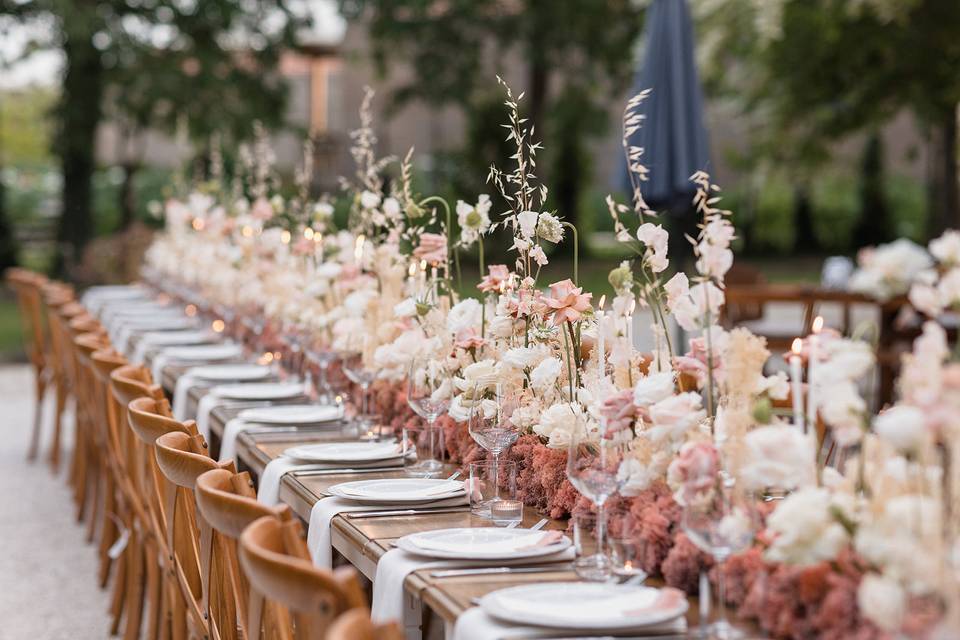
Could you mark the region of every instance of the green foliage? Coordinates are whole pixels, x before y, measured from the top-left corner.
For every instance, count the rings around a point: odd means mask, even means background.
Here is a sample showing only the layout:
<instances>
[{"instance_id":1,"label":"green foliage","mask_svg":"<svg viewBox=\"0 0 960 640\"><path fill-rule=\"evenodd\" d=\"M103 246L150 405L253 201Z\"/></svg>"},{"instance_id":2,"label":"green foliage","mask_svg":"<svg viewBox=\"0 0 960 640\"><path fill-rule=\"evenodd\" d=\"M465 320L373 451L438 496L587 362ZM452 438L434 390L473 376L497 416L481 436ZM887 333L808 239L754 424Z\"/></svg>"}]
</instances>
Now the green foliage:
<instances>
[{"instance_id":1,"label":"green foliage","mask_svg":"<svg viewBox=\"0 0 960 640\"><path fill-rule=\"evenodd\" d=\"M852 244L852 232L861 214L861 206L856 179L848 175L832 172L817 177L813 182L810 194L814 215L814 229L819 245L826 250L835 252L847 250Z\"/></svg>"},{"instance_id":2,"label":"green foliage","mask_svg":"<svg viewBox=\"0 0 960 640\"><path fill-rule=\"evenodd\" d=\"M56 93L50 89L41 87L30 87L20 90L0 91L0 148L3 154L3 161L7 166L28 167L35 167L47 164L51 161L50 145L51 131L48 115L56 100Z\"/></svg>"}]
</instances>

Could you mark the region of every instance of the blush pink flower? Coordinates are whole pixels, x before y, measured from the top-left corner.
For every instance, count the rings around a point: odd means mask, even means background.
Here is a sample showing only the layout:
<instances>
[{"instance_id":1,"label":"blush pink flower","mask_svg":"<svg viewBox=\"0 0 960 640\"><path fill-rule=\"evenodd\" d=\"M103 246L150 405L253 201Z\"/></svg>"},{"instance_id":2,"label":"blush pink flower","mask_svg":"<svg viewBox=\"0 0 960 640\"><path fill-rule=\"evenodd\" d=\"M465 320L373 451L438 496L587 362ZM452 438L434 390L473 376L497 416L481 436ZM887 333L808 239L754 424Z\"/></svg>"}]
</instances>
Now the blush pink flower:
<instances>
[{"instance_id":1,"label":"blush pink flower","mask_svg":"<svg viewBox=\"0 0 960 640\"><path fill-rule=\"evenodd\" d=\"M262 197L261 197L254 201L250 211L252 217L257 220L266 221L273 217L274 211L268 200Z\"/></svg>"},{"instance_id":2,"label":"blush pink flower","mask_svg":"<svg viewBox=\"0 0 960 640\"><path fill-rule=\"evenodd\" d=\"M463 349L480 348L485 344L485 340L478 334L475 328L471 327L463 328L455 335L455 346Z\"/></svg>"},{"instance_id":3,"label":"blush pink flower","mask_svg":"<svg viewBox=\"0 0 960 640\"><path fill-rule=\"evenodd\" d=\"M574 322L580 320L584 312L591 308L590 301L592 297L591 293L583 294L581 287L576 287L570 278L550 285L550 296L543 299L546 304L552 312L554 325L560 325L564 322Z\"/></svg>"},{"instance_id":4,"label":"blush pink flower","mask_svg":"<svg viewBox=\"0 0 960 640\"><path fill-rule=\"evenodd\" d=\"M434 266L446 262L447 256L447 243L446 236L441 234L423 233L420 237L419 247L415 248L413 254L416 259L421 260L425 260Z\"/></svg>"},{"instance_id":5,"label":"blush pink flower","mask_svg":"<svg viewBox=\"0 0 960 640\"><path fill-rule=\"evenodd\" d=\"M668 481L675 490L680 498L688 504L699 495L711 489L715 484L719 467L719 456L717 450L712 444L705 442L688 442L681 447L679 454L670 464L668 470Z\"/></svg>"},{"instance_id":6,"label":"blush pink flower","mask_svg":"<svg viewBox=\"0 0 960 640\"><path fill-rule=\"evenodd\" d=\"M295 255L302 256L308 255L313 253L315 249L315 244L312 239L302 237L294 243L292 250Z\"/></svg>"},{"instance_id":7,"label":"blush pink flower","mask_svg":"<svg viewBox=\"0 0 960 640\"><path fill-rule=\"evenodd\" d=\"M500 292L510 278L510 272L506 265L490 265L488 274L484 276L478 285L478 289L484 292Z\"/></svg>"},{"instance_id":8,"label":"blush pink flower","mask_svg":"<svg viewBox=\"0 0 960 640\"><path fill-rule=\"evenodd\" d=\"M606 433L611 435L630 428L637 415L637 409L633 402L633 389L625 389L606 398L600 408L600 414L605 420Z\"/></svg>"}]
</instances>

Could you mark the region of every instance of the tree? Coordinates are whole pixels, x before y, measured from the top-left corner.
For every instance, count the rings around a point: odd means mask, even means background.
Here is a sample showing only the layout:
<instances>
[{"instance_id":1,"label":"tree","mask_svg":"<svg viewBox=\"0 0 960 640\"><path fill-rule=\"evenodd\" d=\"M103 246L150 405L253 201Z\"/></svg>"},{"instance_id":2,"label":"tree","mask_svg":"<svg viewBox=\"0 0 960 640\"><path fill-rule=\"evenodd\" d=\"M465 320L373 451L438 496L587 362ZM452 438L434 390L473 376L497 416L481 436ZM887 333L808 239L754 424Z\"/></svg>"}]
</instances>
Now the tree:
<instances>
[{"instance_id":1,"label":"tree","mask_svg":"<svg viewBox=\"0 0 960 640\"><path fill-rule=\"evenodd\" d=\"M935 160L931 176L932 232L960 224L960 192L957 181L957 113L960 97L960 3L943 0L863 0L849 3L832 0L784 0L762 4L748 0L728 0L703 19L706 27L721 27L713 62L721 72L711 74L716 84L740 95L745 109L766 120L767 146L777 145L773 153L809 166L824 161L836 139L854 133L873 130L904 110L910 111L927 130Z\"/></svg>"},{"instance_id":2,"label":"tree","mask_svg":"<svg viewBox=\"0 0 960 640\"><path fill-rule=\"evenodd\" d=\"M635 67L632 47L642 28L642 10L632 0L523 0L513 3L488 0L341 0L341 9L346 15L366 19L373 44L373 58L385 74L393 61L401 60L417 72L393 93L397 105L417 99L435 106L454 104L465 110L469 123L475 123L479 114L489 114L495 73L512 79L507 60L519 60L526 80L515 89L525 91L525 114L538 137L544 138L548 160L547 182L553 187L553 200L562 215L575 224L581 188L590 175L583 151L586 139L604 128L609 103L625 89ZM487 156L484 166L501 159Z\"/></svg>"},{"instance_id":3,"label":"tree","mask_svg":"<svg viewBox=\"0 0 960 640\"><path fill-rule=\"evenodd\" d=\"M95 135L108 107L113 115L120 115L131 131L156 125L171 126L181 115L187 118L192 132L200 137L217 128L249 129L250 120L259 117L275 120L282 111L284 86L275 71L282 46L292 45L296 31L305 22L291 11L288 0L274 0L252 3L241 0L174 1L100 0L79 3L66 0L0 0L0 13L21 21L44 19L55 25L49 40L36 45L60 48L64 55L63 84L55 115L58 124L53 146L63 169L62 207L57 236L67 266L76 262L92 234L91 192L95 160ZM132 188L132 175L137 166L131 162L128 188Z\"/></svg>"}]
</instances>

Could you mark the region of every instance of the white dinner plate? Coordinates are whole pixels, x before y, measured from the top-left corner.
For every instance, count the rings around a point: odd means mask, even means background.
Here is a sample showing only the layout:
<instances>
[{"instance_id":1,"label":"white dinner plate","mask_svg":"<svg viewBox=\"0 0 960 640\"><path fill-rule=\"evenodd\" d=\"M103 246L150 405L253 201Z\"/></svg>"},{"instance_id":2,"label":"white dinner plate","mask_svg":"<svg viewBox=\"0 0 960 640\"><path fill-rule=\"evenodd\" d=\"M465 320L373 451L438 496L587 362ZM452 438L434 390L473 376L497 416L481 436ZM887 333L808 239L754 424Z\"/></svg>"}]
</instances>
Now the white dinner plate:
<instances>
[{"instance_id":1,"label":"white dinner plate","mask_svg":"<svg viewBox=\"0 0 960 640\"><path fill-rule=\"evenodd\" d=\"M490 527L479 528L453 528L422 532L404 536L397 541L397 547L414 554L443 559L497 560L508 560L537 557L554 554L568 548L571 544L570 539L556 531L533 531L517 528L513 529Z\"/></svg>"},{"instance_id":2,"label":"white dinner plate","mask_svg":"<svg viewBox=\"0 0 960 640\"><path fill-rule=\"evenodd\" d=\"M298 396L304 393L303 383L267 382L263 383L254 383L221 385L213 388L211 392L222 398L237 400L273 400L284 399Z\"/></svg>"},{"instance_id":3,"label":"white dinner plate","mask_svg":"<svg viewBox=\"0 0 960 640\"><path fill-rule=\"evenodd\" d=\"M402 453L396 442L338 442L295 446L284 451L284 455L301 460L313 462L343 462L347 463L379 461L402 458Z\"/></svg>"},{"instance_id":4,"label":"white dinner plate","mask_svg":"<svg viewBox=\"0 0 960 640\"><path fill-rule=\"evenodd\" d=\"M289 425L321 423L341 420L343 413L343 407L335 405L320 405L296 404L253 408L242 410L238 416L243 421L270 424Z\"/></svg>"},{"instance_id":5,"label":"white dinner plate","mask_svg":"<svg viewBox=\"0 0 960 640\"><path fill-rule=\"evenodd\" d=\"M497 619L518 624L535 624L539 626L584 631L629 631L673 620L687 612L688 604L685 594L676 589L583 582L560 582L522 585L492 592L480 598L480 605L485 612Z\"/></svg>"},{"instance_id":6,"label":"white dinner plate","mask_svg":"<svg viewBox=\"0 0 960 640\"><path fill-rule=\"evenodd\" d=\"M242 349L239 345L228 343L187 346L177 346L169 347L163 350L164 357L171 361L177 360L198 361L215 361L238 357L242 355Z\"/></svg>"},{"instance_id":7,"label":"white dinner plate","mask_svg":"<svg viewBox=\"0 0 960 640\"><path fill-rule=\"evenodd\" d=\"M356 481L338 484L328 488L328 492L332 495L364 503L379 504L416 503L431 502L464 495L463 482L440 479L397 478Z\"/></svg>"},{"instance_id":8,"label":"white dinner plate","mask_svg":"<svg viewBox=\"0 0 960 640\"><path fill-rule=\"evenodd\" d=\"M152 315L145 317L136 316L125 318L118 323L124 328L138 332L153 331L181 330L196 327L198 323L196 319L182 316L183 315L173 315L169 316L161 314L160 316Z\"/></svg>"},{"instance_id":9,"label":"white dinner plate","mask_svg":"<svg viewBox=\"0 0 960 640\"><path fill-rule=\"evenodd\" d=\"M237 364L204 365L192 368L188 371L189 375L200 380L213 381L250 381L263 380L271 375L270 367L262 365L241 363Z\"/></svg>"},{"instance_id":10,"label":"white dinner plate","mask_svg":"<svg viewBox=\"0 0 960 640\"><path fill-rule=\"evenodd\" d=\"M204 330L182 330L180 331L148 332L142 335L141 342L152 347L200 345L212 342L215 336L211 332Z\"/></svg>"}]
</instances>

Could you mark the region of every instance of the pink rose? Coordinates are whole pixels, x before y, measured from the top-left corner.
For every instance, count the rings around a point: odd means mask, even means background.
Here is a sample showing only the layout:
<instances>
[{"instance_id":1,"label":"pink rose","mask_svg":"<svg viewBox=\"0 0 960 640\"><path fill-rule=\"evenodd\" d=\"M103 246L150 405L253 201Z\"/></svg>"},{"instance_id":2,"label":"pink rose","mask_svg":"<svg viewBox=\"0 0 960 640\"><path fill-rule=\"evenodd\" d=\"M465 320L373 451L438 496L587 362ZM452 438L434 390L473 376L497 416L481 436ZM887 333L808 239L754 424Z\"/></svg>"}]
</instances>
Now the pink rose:
<instances>
[{"instance_id":1,"label":"pink rose","mask_svg":"<svg viewBox=\"0 0 960 640\"><path fill-rule=\"evenodd\" d=\"M605 437L609 437L621 431L629 429L637 416L636 408L633 402L633 389L625 389L606 398L600 408L600 414L605 420Z\"/></svg>"},{"instance_id":2,"label":"pink rose","mask_svg":"<svg viewBox=\"0 0 960 640\"><path fill-rule=\"evenodd\" d=\"M414 257L420 260L425 260L434 266L446 262L447 256L447 240L445 235L429 233L423 233L420 237L420 242L418 247L414 251Z\"/></svg>"},{"instance_id":3,"label":"pink rose","mask_svg":"<svg viewBox=\"0 0 960 640\"><path fill-rule=\"evenodd\" d=\"M294 243L293 252L295 255L304 256L312 254L315 250L315 244L312 239L302 237Z\"/></svg>"},{"instance_id":4,"label":"pink rose","mask_svg":"<svg viewBox=\"0 0 960 640\"><path fill-rule=\"evenodd\" d=\"M252 205L250 213L253 218L258 220L265 221L270 219L274 216L274 211L268 200L266 198L260 197Z\"/></svg>"},{"instance_id":5,"label":"pink rose","mask_svg":"<svg viewBox=\"0 0 960 640\"><path fill-rule=\"evenodd\" d=\"M485 344L485 340L477 333L476 329L472 327L468 327L458 331L455 337L455 346L463 349L480 348Z\"/></svg>"},{"instance_id":6,"label":"pink rose","mask_svg":"<svg viewBox=\"0 0 960 640\"><path fill-rule=\"evenodd\" d=\"M478 289L484 292L500 292L502 288L510 279L510 273L508 268L504 265L491 265L489 268L489 274L484 276L478 285Z\"/></svg>"},{"instance_id":7,"label":"pink rose","mask_svg":"<svg viewBox=\"0 0 960 640\"><path fill-rule=\"evenodd\" d=\"M564 322L574 322L580 320L583 313L591 308L590 301L592 297L591 293L583 294L581 287L576 287L570 278L550 285L550 296L543 300L552 311L554 325L560 325Z\"/></svg>"},{"instance_id":8,"label":"pink rose","mask_svg":"<svg viewBox=\"0 0 960 640\"><path fill-rule=\"evenodd\" d=\"M719 454L712 444L705 442L688 442L682 446L679 453L669 466L668 471L668 482L675 490L678 501L690 503L693 498L709 490L714 486L719 470Z\"/></svg>"}]
</instances>

